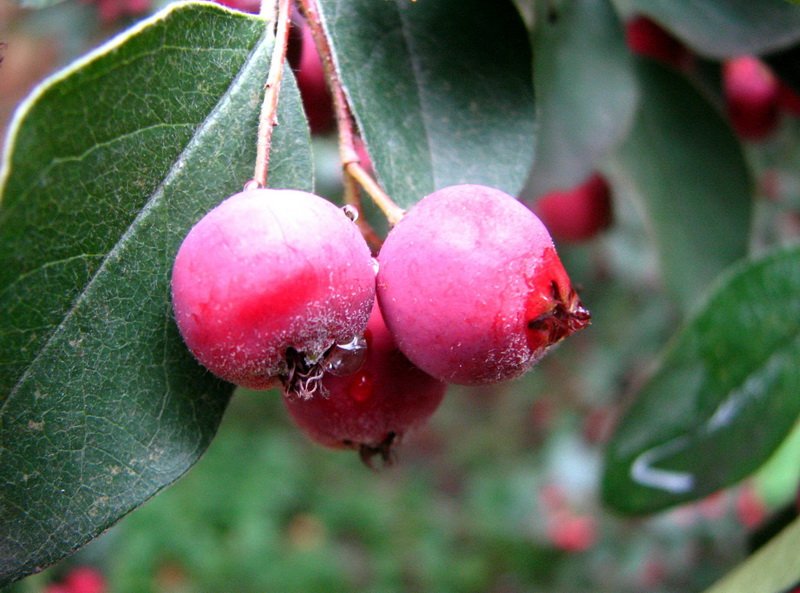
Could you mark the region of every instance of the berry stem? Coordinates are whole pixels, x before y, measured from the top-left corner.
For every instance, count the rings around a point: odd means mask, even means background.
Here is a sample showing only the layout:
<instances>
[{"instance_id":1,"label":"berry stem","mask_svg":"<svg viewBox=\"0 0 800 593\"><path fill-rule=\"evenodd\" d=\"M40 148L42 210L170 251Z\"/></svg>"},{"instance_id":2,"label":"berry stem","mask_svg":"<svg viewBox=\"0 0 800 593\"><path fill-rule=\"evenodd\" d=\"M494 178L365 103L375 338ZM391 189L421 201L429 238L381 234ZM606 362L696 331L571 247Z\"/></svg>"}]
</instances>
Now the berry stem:
<instances>
[{"instance_id":1,"label":"berry stem","mask_svg":"<svg viewBox=\"0 0 800 593\"><path fill-rule=\"evenodd\" d=\"M272 134L277 121L277 112L279 96L288 42L290 0L262 0L260 12L261 17L269 18L271 23L275 23L274 42L269 71L265 87L265 92L260 115L254 181L261 187L267 187Z\"/></svg>"},{"instance_id":2,"label":"berry stem","mask_svg":"<svg viewBox=\"0 0 800 593\"><path fill-rule=\"evenodd\" d=\"M332 95L339 138L339 147L340 157L346 178L350 178L363 188L367 194L384 214L391 225L397 224L405 212L383 190L375 180L362 166L355 146L356 135L354 122L344 89L334 63L332 51L325 34L316 0L297 0L305 17L322 60L324 72ZM360 201L357 188L345 180L345 201L360 209Z\"/></svg>"}]
</instances>

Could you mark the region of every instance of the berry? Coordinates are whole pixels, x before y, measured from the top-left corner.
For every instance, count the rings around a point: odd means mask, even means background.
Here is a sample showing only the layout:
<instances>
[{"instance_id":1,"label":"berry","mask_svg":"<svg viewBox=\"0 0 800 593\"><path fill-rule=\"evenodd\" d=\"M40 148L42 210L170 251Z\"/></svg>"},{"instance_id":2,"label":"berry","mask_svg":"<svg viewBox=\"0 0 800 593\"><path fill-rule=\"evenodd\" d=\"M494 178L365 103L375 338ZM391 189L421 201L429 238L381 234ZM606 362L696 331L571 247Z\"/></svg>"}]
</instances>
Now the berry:
<instances>
[{"instance_id":1,"label":"berry","mask_svg":"<svg viewBox=\"0 0 800 593\"><path fill-rule=\"evenodd\" d=\"M612 210L610 188L606 180L602 175L595 173L582 183L574 188L549 192L541 197L534 206L534 210L556 240L575 243L589 240L610 226L612 221Z\"/></svg>"},{"instance_id":2,"label":"berry","mask_svg":"<svg viewBox=\"0 0 800 593\"><path fill-rule=\"evenodd\" d=\"M72 570L65 578L63 584L70 593L104 593L107 589L105 578L100 572L93 568L89 567L79 567Z\"/></svg>"},{"instance_id":3,"label":"berry","mask_svg":"<svg viewBox=\"0 0 800 593\"><path fill-rule=\"evenodd\" d=\"M726 61L723 67L723 88L728 116L735 130L744 140L762 140L771 134L778 124L779 112L778 106L779 88L778 81L769 68L757 58L752 56L743 56Z\"/></svg>"},{"instance_id":4,"label":"berry","mask_svg":"<svg viewBox=\"0 0 800 593\"><path fill-rule=\"evenodd\" d=\"M627 44L633 53L650 58L678 69L683 68L691 59L691 54L686 46L655 22L646 16L638 15L627 22L625 26L625 34Z\"/></svg>"},{"instance_id":5,"label":"berry","mask_svg":"<svg viewBox=\"0 0 800 593\"><path fill-rule=\"evenodd\" d=\"M231 8L245 12L254 13L258 13L260 8L260 0L213 0L219 4Z\"/></svg>"},{"instance_id":6,"label":"berry","mask_svg":"<svg viewBox=\"0 0 800 593\"><path fill-rule=\"evenodd\" d=\"M593 546L597 539L597 525L593 517L586 515L579 515L573 514L569 511L560 511L549 518L547 530L548 538L556 548L569 552L584 552Z\"/></svg>"},{"instance_id":7,"label":"berry","mask_svg":"<svg viewBox=\"0 0 800 593\"><path fill-rule=\"evenodd\" d=\"M253 389L269 388L279 380L289 389L303 393L315 385L323 355L336 343L347 343L364 331L374 299L374 269L368 247L356 227L338 207L318 196L296 190L253 189L231 196L202 218L188 233L176 256L172 276L173 307L178 327L189 349L206 368L224 380Z\"/></svg>"},{"instance_id":8,"label":"berry","mask_svg":"<svg viewBox=\"0 0 800 593\"><path fill-rule=\"evenodd\" d=\"M290 394L284 397L285 404L295 423L313 440L327 447L357 449L367 464L375 454L380 454L386 462L390 460L393 447L407 431L424 423L438 407L444 396L446 385L436 380L414 366L398 349L382 318L379 307L375 304L365 333L366 351L362 366L354 372L339 375L327 374L321 383L322 394L306 399Z\"/></svg>"},{"instance_id":9,"label":"berry","mask_svg":"<svg viewBox=\"0 0 800 593\"><path fill-rule=\"evenodd\" d=\"M305 21L298 18L301 39L298 50L294 50L290 56L292 66L296 70L295 74L303 105L312 134L323 134L328 132L333 128L334 120L334 114L332 97L326 81L322 60L317 50L311 30Z\"/></svg>"},{"instance_id":10,"label":"berry","mask_svg":"<svg viewBox=\"0 0 800 593\"><path fill-rule=\"evenodd\" d=\"M462 384L484 384L498 382L517 376L529 369L551 345L589 324L589 312L582 306L559 259L546 228L532 212L514 198L497 189L478 185L456 185L434 192L417 203L390 232L380 252L377 285L379 303L385 319L402 352L418 367L441 381Z\"/></svg>"}]
</instances>

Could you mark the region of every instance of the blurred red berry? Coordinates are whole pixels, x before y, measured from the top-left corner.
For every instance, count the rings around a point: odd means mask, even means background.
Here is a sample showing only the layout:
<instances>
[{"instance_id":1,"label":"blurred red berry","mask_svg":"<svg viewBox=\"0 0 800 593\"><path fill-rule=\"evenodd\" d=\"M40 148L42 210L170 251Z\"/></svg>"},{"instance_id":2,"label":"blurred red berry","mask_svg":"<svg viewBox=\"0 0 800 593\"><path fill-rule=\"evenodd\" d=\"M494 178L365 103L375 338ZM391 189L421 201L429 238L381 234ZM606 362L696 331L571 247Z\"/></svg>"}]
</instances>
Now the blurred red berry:
<instances>
[{"instance_id":1,"label":"blurred red berry","mask_svg":"<svg viewBox=\"0 0 800 593\"><path fill-rule=\"evenodd\" d=\"M289 52L290 63L294 69L303 104L312 134L325 134L333 128L334 120L334 114L332 97L327 85L322 60L315 44L310 28L304 20L299 18L295 20L301 30L299 49Z\"/></svg>"},{"instance_id":2,"label":"blurred red berry","mask_svg":"<svg viewBox=\"0 0 800 593\"><path fill-rule=\"evenodd\" d=\"M552 517L548 526L548 538L556 548L569 552L584 552L593 546L597 538L597 529L596 522L592 516L574 515L567 512L557 513Z\"/></svg>"},{"instance_id":3,"label":"blurred red berry","mask_svg":"<svg viewBox=\"0 0 800 593\"><path fill-rule=\"evenodd\" d=\"M735 508L737 517L741 524L749 529L755 528L765 519L767 512L765 505L752 485L746 485L740 489L735 502Z\"/></svg>"},{"instance_id":4,"label":"blurred red berry","mask_svg":"<svg viewBox=\"0 0 800 593\"><path fill-rule=\"evenodd\" d=\"M633 53L656 60L676 68L683 68L691 58L691 54L685 45L658 24L646 16L639 15L634 17L626 23L625 28L626 42Z\"/></svg>"},{"instance_id":5,"label":"blurred red berry","mask_svg":"<svg viewBox=\"0 0 800 593\"><path fill-rule=\"evenodd\" d=\"M777 79L769 68L755 56L742 56L726 61L723 66L723 88L727 111L732 125L739 136L747 140L762 140L771 134L777 126L779 117L778 101L779 91L779 84Z\"/></svg>"},{"instance_id":6,"label":"blurred red berry","mask_svg":"<svg viewBox=\"0 0 800 593\"><path fill-rule=\"evenodd\" d=\"M783 81L779 81L778 99L779 106L786 112L796 116L800 116L800 95L793 88Z\"/></svg>"},{"instance_id":7,"label":"blurred red berry","mask_svg":"<svg viewBox=\"0 0 800 593\"><path fill-rule=\"evenodd\" d=\"M103 575L96 569L89 567L80 567L72 570L63 580L63 584L70 593L106 593L107 589L106 581Z\"/></svg>"},{"instance_id":8,"label":"blurred red berry","mask_svg":"<svg viewBox=\"0 0 800 593\"><path fill-rule=\"evenodd\" d=\"M151 0L84 0L84 2L92 3L96 5L99 17L102 22L108 24L124 17L141 15L151 10Z\"/></svg>"},{"instance_id":9,"label":"blurred red berry","mask_svg":"<svg viewBox=\"0 0 800 593\"><path fill-rule=\"evenodd\" d=\"M260 0L214 0L215 2L224 6L245 12L254 13L258 13L260 8Z\"/></svg>"},{"instance_id":10,"label":"blurred red berry","mask_svg":"<svg viewBox=\"0 0 800 593\"><path fill-rule=\"evenodd\" d=\"M578 186L569 189L552 191L540 197L532 209L540 218L556 241L575 243L590 240L603 230L609 227L612 221L612 209L610 188L606 180L602 175L595 173Z\"/></svg>"}]
</instances>

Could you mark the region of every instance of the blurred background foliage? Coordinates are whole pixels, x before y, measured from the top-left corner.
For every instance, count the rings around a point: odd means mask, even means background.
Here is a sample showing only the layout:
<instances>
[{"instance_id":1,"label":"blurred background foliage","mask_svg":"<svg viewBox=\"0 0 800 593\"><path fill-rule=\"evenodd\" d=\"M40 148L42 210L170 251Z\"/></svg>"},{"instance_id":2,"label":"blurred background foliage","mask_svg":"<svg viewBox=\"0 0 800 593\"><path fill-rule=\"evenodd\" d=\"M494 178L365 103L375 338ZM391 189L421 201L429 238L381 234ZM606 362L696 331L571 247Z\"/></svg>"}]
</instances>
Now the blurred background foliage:
<instances>
[{"instance_id":1,"label":"blurred background foliage","mask_svg":"<svg viewBox=\"0 0 800 593\"><path fill-rule=\"evenodd\" d=\"M504 385L482 388L451 388L441 408L425 428L405 438L396 465L373 472L352 453L325 450L308 441L289 421L278 392L236 392L217 437L203 458L185 477L66 561L7 588L10 593L33 593L48 590L75 566L94 566L105 576L110 592L207 593L217 591L260 592L538 592L700 592L736 565L788 515L800 477L800 429L752 479L702 501L641 519L619 518L600 507L598 490L603 448L616 419L652 369L656 358L681 317L660 282L655 254L629 187L614 186L616 218L613 228L587 244L558 246L562 259L594 315L593 327L565 342L525 378ZM6 44L0 78L0 133L4 133L14 108L38 80L158 6L120 0L68 1L43 10L24 10L10 0L0 0L0 40ZM757 217L753 236L754 250L794 241L800 233L800 120L786 117L769 141L747 146L747 156L758 177ZM335 140L324 136L315 138L319 192L333 199L340 191Z\"/></svg>"}]
</instances>

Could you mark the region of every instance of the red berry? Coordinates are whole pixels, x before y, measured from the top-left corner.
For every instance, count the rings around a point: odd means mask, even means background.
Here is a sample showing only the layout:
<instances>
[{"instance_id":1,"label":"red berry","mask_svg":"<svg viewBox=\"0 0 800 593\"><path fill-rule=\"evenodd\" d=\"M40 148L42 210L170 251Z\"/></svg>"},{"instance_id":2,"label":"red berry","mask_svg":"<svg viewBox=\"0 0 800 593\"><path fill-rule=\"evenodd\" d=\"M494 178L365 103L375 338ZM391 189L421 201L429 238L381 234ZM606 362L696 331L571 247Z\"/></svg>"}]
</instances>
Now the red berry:
<instances>
[{"instance_id":1,"label":"red berry","mask_svg":"<svg viewBox=\"0 0 800 593\"><path fill-rule=\"evenodd\" d=\"M786 83L782 81L779 81L778 102L780 107L785 111L795 116L800 116L800 95L791 87Z\"/></svg>"},{"instance_id":2,"label":"red berry","mask_svg":"<svg viewBox=\"0 0 800 593\"><path fill-rule=\"evenodd\" d=\"M336 343L347 343L364 331L374 299L374 270L369 250L353 222L337 207L316 195L294 190L258 189L241 192L222 202L195 225L184 240L175 259L172 277L173 305L177 324L189 349L204 366L222 379L254 389L269 388L279 379L290 388L302 391L306 379L317 378L321 358Z\"/></svg>"},{"instance_id":3,"label":"red berry","mask_svg":"<svg viewBox=\"0 0 800 593\"><path fill-rule=\"evenodd\" d=\"M258 13L260 8L260 0L213 0L217 3L240 11L254 13Z\"/></svg>"},{"instance_id":4,"label":"red berry","mask_svg":"<svg viewBox=\"0 0 800 593\"><path fill-rule=\"evenodd\" d=\"M443 398L446 386L415 367L398 349L382 318L379 307L375 304L364 337L366 341L366 354L361 367L354 372L341 375L328 374L322 381L322 393L310 398L301 398L291 394L284 397L287 408L295 422L311 439L327 447L358 449L365 462L378 453L388 462L392 448L406 432L424 423L438 407Z\"/></svg>"},{"instance_id":5,"label":"red berry","mask_svg":"<svg viewBox=\"0 0 800 593\"><path fill-rule=\"evenodd\" d=\"M322 60L315 44L311 29L304 20L298 20L301 31L301 39L299 51L299 60L292 55L293 60L297 60L292 65L296 70L295 75L310 129L313 134L323 134L333 129L334 119L334 113L332 97L326 81Z\"/></svg>"},{"instance_id":6,"label":"red berry","mask_svg":"<svg viewBox=\"0 0 800 593\"><path fill-rule=\"evenodd\" d=\"M773 132L777 125L779 116L778 103L779 83L769 68L754 56L743 56L726 61L723 67L723 87L728 115L735 130L743 138L749 140L762 140Z\"/></svg>"},{"instance_id":7,"label":"red berry","mask_svg":"<svg viewBox=\"0 0 800 593\"><path fill-rule=\"evenodd\" d=\"M378 296L383 315L402 352L418 367L442 381L463 384L483 384L503 381L524 373L544 354L548 347L589 324L589 314L581 304L558 257L549 234L539 219L519 201L499 190L479 185L455 185L432 193L416 204L390 232L379 254Z\"/></svg>"},{"instance_id":8,"label":"red berry","mask_svg":"<svg viewBox=\"0 0 800 593\"><path fill-rule=\"evenodd\" d=\"M570 189L552 191L542 196L535 204L534 210L556 240L575 243L589 240L610 226L612 221L612 205L609 185L602 175L595 173L580 185Z\"/></svg>"},{"instance_id":9,"label":"red berry","mask_svg":"<svg viewBox=\"0 0 800 593\"><path fill-rule=\"evenodd\" d=\"M685 45L658 24L646 16L638 15L627 22L625 28L626 42L633 53L653 59L676 68L683 68L691 58L691 54Z\"/></svg>"},{"instance_id":10,"label":"red berry","mask_svg":"<svg viewBox=\"0 0 800 593\"><path fill-rule=\"evenodd\" d=\"M741 488L735 501L736 515L742 525L749 529L753 529L763 522L767 514L766 506L752 484L748 484Z\"/></svg>"},{"instance_id":11,"label":"red berry","mask_svg":"<svg viewBox=\"0 0 800 593\"><path fill-rule=\"evenodd\" d=\"M592 547L597 540L597 527L596 522L591 516L575 515L568 511L562 511L552 516L548 525L548 537L556 548L569 552L582 552Z\"/></svg>"},{"instance_id":12,"label":"red berry","mask_svg":"<svg viewBox=\"0 0 800 593\"><path fill-rule=\"evenodd\" d=\"M105 593L107 589L105 578L98 570L90 567L79 567L74 569L64 578L63 585L69 593Z\"/></svg>"}]
</instances>

